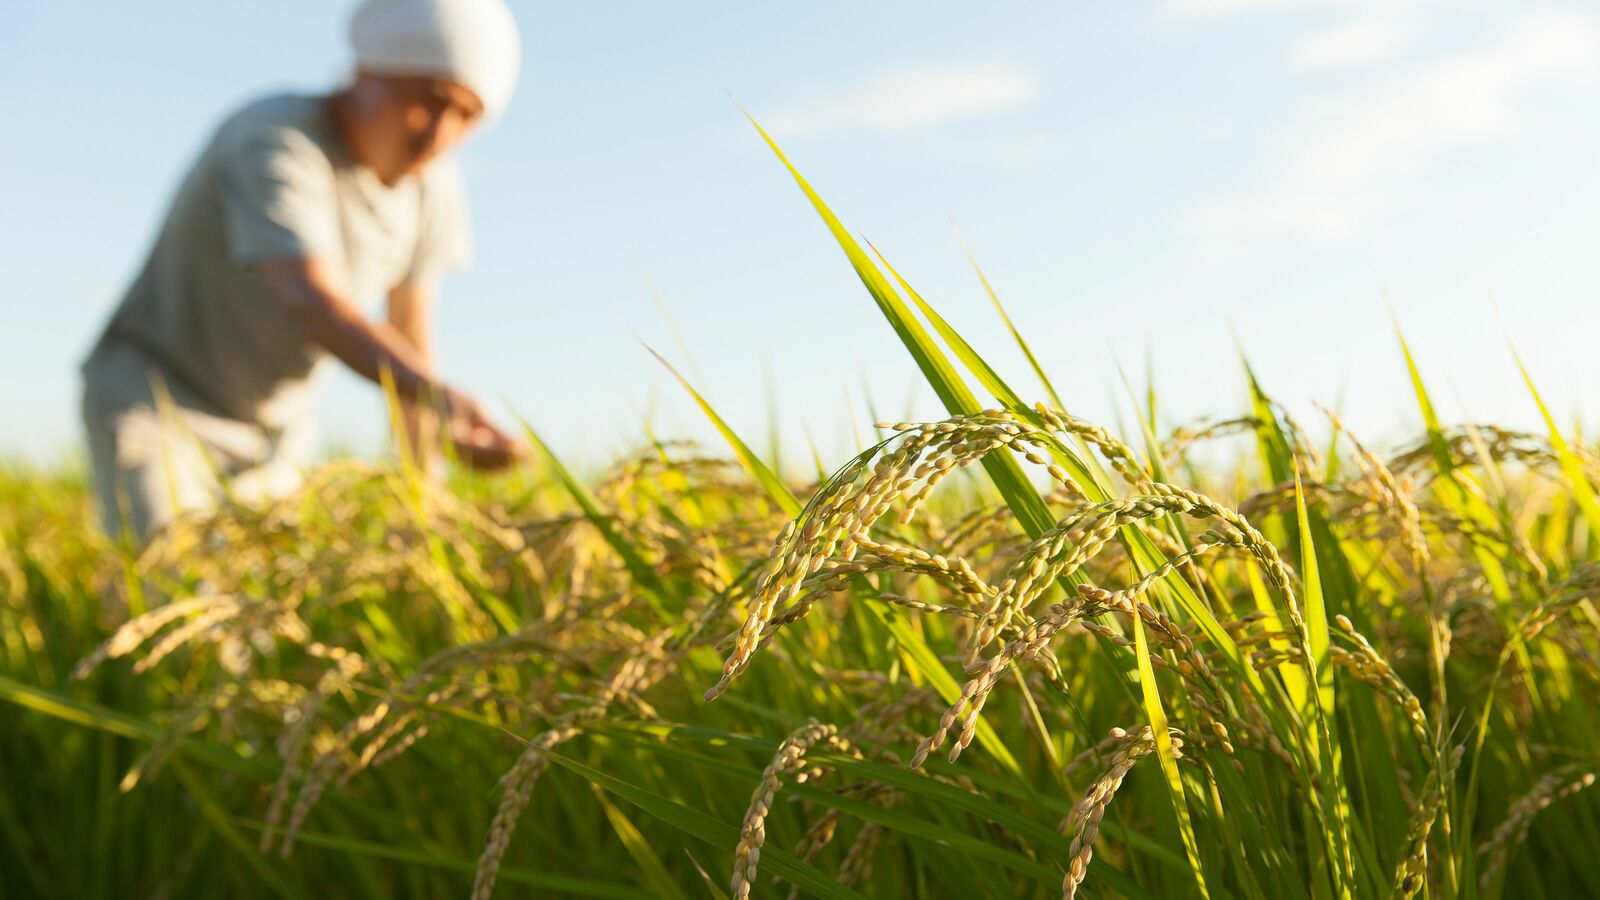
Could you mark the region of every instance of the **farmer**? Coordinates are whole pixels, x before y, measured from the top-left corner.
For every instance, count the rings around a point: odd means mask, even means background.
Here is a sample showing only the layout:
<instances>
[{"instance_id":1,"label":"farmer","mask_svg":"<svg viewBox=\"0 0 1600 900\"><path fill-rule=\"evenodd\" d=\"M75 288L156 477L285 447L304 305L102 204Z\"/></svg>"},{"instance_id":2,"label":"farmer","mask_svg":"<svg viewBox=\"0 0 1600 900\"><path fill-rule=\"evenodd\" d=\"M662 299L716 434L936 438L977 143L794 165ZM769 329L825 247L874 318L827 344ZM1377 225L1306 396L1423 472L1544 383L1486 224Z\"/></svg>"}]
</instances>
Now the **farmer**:
<instances>
[{"instance_id":1,"label":"farmer","mask_svg":"<svg viewBox=\"0 0 1600 900\"><path fill-rule=\"evenodd\" d=\"M490 422L477 401L440 381L433 372L430 319L441 275L466 263L472 247L463 185L455 160L447 155L466 135L504 110L515 85L521 51L514 21L503 0L365 0L348 28L357 66L348 84L330 95L275 95L245 105L220 126L178 190L142 271L126 293L83 367L83 412L105 528L142 540L183 511L213 507L225 493L239 500L271 498L295 489L311 436L313 387L335 359L375 385L388 379L413 421L419 408L439 411L442 432L466 462L487 471L507 466L526 452L522 444ZM381 297L387 302L386 322L367 318Z\"/></svg>"}]
</instances>

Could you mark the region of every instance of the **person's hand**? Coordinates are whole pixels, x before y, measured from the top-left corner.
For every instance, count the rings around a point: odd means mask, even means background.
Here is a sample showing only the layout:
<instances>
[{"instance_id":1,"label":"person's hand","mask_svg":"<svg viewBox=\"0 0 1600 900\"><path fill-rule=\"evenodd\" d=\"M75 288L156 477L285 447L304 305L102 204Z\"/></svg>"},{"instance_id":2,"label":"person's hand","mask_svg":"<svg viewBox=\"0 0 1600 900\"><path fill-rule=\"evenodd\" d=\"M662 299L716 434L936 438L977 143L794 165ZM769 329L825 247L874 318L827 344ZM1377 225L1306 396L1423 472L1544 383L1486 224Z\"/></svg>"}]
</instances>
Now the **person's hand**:
<instances>
[{"instance_id":1,"label":"person's hand","mask_svg":"<svg viewBox=\"0 0 1600 900\"><path fill-rule=\"evenodd\" d=\"M490 421L476 400L460 392L447 389L444 398L444 411L446 418L445 436L455 448L457 457L466 464L483 471L494 471L503 469L527 456L528 450L525 444L500 429Z\"/></svg>"}]
</instances>

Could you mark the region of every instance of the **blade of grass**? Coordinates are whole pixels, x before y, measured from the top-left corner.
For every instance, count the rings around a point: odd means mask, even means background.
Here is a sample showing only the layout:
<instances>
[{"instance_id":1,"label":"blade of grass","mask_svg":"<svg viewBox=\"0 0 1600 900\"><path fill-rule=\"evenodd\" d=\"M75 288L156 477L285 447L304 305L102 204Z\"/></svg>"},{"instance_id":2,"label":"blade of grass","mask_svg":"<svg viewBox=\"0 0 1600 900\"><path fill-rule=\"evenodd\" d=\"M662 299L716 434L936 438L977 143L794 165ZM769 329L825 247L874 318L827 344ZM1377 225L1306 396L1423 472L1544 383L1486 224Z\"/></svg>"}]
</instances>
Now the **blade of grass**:
<instances>
[{"instance_id":1,"label":"blade of grass","mask_svg":"<svg viewBox=\"0 0 1600 900\"><path fill-rule=\"evenodd\" d=\"M701 410L731 447L744 467L787 516L796 517L802 512L802 505L782 481L736 433L726 423L699 391L695 389L671 363L646 344L645 349L670 372L695 401Z\"/></svg>"},{"instance_id":2,"label":"blade of grass","mask_svg":"<svg viewBox=\"0 0 1600 900\"><path fill-rule=\"evenodd\" d=\"M1182 779L1177 767L1176 757L1168 728L1168 721L1161 703L1142 619L1136 615L1131 617L1144 707L1151 727L1159 763L1177 821L1180 834L1198 894L1205 899L1210 897L1197 840L1189 811Z\"/></svg>"},{"instance_id":3,"label":"blade of grass","mask_svg":"<svg viewBox=\"0 0 1600 900\"><path fill-rule=\"evenodd\" d=\"M606 541L619 555L636 583L645 590L651 602L657 604L667 597L666 589L654 572L639 554L637 548L617 528L611 517L602 510L598 501L585 485L576 479L527 420L518 419L528 440L542 455L551 471Z\"/></svg>"},{"instance_id":4,"label":"blade of grass","mask_svg":"<svg viewBox=\"0 0 1600 900\"><path fill-rule=\"evenodd\" d=\"M713 846L727 850L736 846L739 840L739 828L649 790L593 768L573 758L554 751L546 751L546 756L553 762L668 825ZM761 862L766 871L779 875L816 896L841 900L862 900L863 895L841 884L818 869L779 847L762 847Z\"/></svg>"},{"instance_id":5,"label":"blade of grass","mask_svg":"<svg viewBox=\"0 0 1600 900\"><path fill-rule=\"evenodd\" d=\"M747 118L787 170L810 201L844 252L881 311L909 350L926 380L946 407L954 413L972 415L981 412L982 408L969 388L871 260L769 135L747 112ZM1038 535L1053 524L1052 517L1016 462L1009 454L989 454L982 463L1017 517L1031 533Z\"/></svg>"},{"instance_id":6,"label":"blade of grass","mask_svg":"<svg viewBox=\"0 0 1600 900\"><path fill-rule=\"evenodd\" d=\"M1436 496L1452 513L1486 527L1504 527L1500 521L1475 492L1467 490L1457 480L1470 481L1470 477L1455 466L1440 422L1413 355L1397 323L1395 329L1426 430L1436 469L1440 477L1434 480ZM1478 540L1473 540L1474 554L1484 569L1484 574L1496 599L1503 604L1511 602L1511 590L1501 561L1491 549Z\"/></svg>"},{"instance_id":7,"label":"blade of grass","mask_svg":"<svg viewBox=\"0 0 1600 900\"><path fill-rule=\"evenodd\" d=\"M1001 302L971 250L957 229L957 238L961 245L973 270L977 276L988 298L1015 342L1024 355L1054 406L1060 410L1066 407L1025 338L1016 326Z\"/></svg>"},{"instance_id":8,"label":"blade of grass","mask_svg":"<svg viewBox=\"0 0 1600 900\"><path fill-rule=\"evenodd\" d=\"M296 837L297 843L362 856L471 874L477 870L477 859L458 856L446 857L410 848L362 840L349 836L301 830ZM612 898L619 900L647 900L655 895L628 885L608 883L517 868L502 866L498 871L497 880L577 896ZM238 826L251 831L262 831L266 823L244 819L236 819Z\"/></svg>"},{"instance_id":9,"label":"blade of grass","mask_svg":"<svg viewBox=\"0 0 1600 900\"><path fill-rule=\"evenodd\" d=\"M1572 450L1534 384L1529 371L1518 353L1513 347L1511 352L1530 394L1536 405L1546 426L1549 439L1576 504L1589 529L1591 543L1600 540L1600 502L1596 501L1595 490L1584 471L1583 463Z\"/></svg>"},{"instance_id":10,"label":"blade of grass","mask_svg":"<svg viewBox=\"0 0 1600 900\"><path fill-rule=\"evenodd\" d=\"M610 801L601 786L591 784L598 802L621 842L640 869L643 884L649 888L652 896L677 900L688 900L687 896L672 878L658 856L645 837L618 807Z\"/></svg>"},{"instance_id":11,"label":"blade of grass","mask_svg":"<svg viewBox=\"0 0 1600 900\"><path fill-rule=\"evenodd\" d=\"M255 845L244 839L213 794L190 770L182 759L172 759L168 765L195 802L203 817L226 843L242 856L262 882L280 897L311 897L304 888L292 882L290 878L264 859Z\"/></svg>"},{"instance_id":12,"label":"blade of grass","mask_svg":"<svg viewBox=\"0 0 1600 900\"><path fill-rule=\"evenodd\" d=\"M1335 715L1335 697L1327 616L1310 520L1300 479L1295 473L1296 514L1302 551L1301 574L1304 585L1304 615L1309 654L1308 677L1316 683L1315 714L1319 728L1309 736L1317 743L1324 810L1331 810L1333 821L1323 831L1328 843L1335 888L1342 897L1349 898L1354 877L1354 865L1349 842L1350 826L1349 800L1343 784L1341 752L1333 723Z\"/></svg>"}]
</instances>

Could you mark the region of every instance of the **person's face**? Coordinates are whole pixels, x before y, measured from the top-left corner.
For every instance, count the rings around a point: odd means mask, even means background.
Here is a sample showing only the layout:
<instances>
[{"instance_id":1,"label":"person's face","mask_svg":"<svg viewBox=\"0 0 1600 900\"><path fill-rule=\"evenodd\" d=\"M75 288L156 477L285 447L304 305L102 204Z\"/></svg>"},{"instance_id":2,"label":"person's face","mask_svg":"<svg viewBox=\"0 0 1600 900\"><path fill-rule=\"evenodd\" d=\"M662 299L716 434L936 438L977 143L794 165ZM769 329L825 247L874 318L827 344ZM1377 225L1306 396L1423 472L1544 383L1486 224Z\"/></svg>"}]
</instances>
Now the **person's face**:
<instances>
[{"instance_id":1,"label":"person's face","mask_svg":"<svg viewBox=\"0 0 1600 900\"><path fill-rule=\"evenodd\" d=\"M483 116L483 104L473 92L458 83L436 78L359 73L356 93L362 96L360 124L365 144L376 169L383 175L393 177L412 172L456 146Z\"/></svg>"}]
</instances>

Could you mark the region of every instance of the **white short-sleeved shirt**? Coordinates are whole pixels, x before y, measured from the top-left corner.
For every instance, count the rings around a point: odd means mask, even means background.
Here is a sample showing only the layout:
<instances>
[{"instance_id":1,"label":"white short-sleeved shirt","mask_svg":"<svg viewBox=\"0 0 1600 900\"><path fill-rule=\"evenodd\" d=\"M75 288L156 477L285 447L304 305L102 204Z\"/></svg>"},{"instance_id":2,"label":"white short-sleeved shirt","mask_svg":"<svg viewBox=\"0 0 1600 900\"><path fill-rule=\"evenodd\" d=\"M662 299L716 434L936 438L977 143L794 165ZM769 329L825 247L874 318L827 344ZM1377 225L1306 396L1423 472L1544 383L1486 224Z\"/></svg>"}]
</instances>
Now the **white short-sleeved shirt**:
<instances>
[{"instance_id":1,"label":"white short-sleeved shirt","mask_svg":"<svg viewBox=\"0 0 1600 900\"><path fill-rule=\"evenodd\" d=\"M315 377L328 354L301 338L251 263L272 259L317 257L336 262L345 296L370 314L393 287L434 277L469 261L471 240L464 186L454 159L442 158L388 186L354 160L334 126L325 97L278 94L246 105L220 126L179 189L145 265L116 310L102 342L118 340L136 345L170 378L179 380L225 415L278 432L307 416Z\"/></svg>"}]
</instances>

